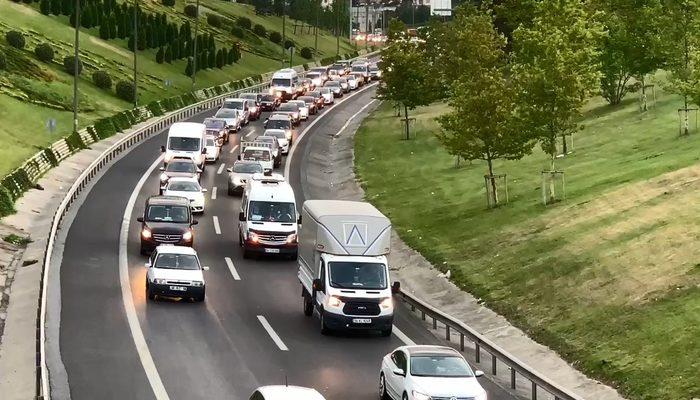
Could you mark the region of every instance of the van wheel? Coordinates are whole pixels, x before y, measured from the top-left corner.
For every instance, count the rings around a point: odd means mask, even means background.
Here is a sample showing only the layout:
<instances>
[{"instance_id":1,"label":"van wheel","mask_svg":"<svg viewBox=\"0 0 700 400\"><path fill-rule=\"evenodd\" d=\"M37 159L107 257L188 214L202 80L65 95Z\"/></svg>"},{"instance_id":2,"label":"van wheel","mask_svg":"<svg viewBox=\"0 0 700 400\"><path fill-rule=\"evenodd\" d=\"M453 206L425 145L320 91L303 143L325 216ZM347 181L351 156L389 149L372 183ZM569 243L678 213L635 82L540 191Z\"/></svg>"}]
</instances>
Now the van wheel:
<instances>
[{"instance_id":1,"label":"van wheel","mask_svg":"<svg viewBox=\"0 0 700 400\"><path fill-rule=\"evenodd\" d=\"M325 323L324 314L323 310L320 310L320 331L322 335L328 335L332 332L330 330Z\"/></svg>"},{"instance_id":2,"label":"van wheel","mask_svg":"<svg viewBox=\"0 0 700 400\"><path fill-rule=\"evenodd\" d=\"M303 312L306 317L311 316L313 313L313 302L310 295L305 291L302 297L303 299Z\"/></svg>"},{"instance_id":3,"label":"van wheel","mask_svg":"<svg viewBox=\"0 0 700 400\"><path fill-rule=\"evenodd\" d=\"M392 327L388 327L390 328L381 331L381 336L383 337L387 337L391 336L392 332Z\"/></svg>"},{"instance_id":4,"label":"van wheel","mask_svg":"<svg viewBox=\"0 0 700 400\"><path fill-rule=\"evenodd\" d=\"M205 299L205 292L203 291L201 295L194 298L194 301L197 302L203 302Z\"/></svg>"}]
</instances>

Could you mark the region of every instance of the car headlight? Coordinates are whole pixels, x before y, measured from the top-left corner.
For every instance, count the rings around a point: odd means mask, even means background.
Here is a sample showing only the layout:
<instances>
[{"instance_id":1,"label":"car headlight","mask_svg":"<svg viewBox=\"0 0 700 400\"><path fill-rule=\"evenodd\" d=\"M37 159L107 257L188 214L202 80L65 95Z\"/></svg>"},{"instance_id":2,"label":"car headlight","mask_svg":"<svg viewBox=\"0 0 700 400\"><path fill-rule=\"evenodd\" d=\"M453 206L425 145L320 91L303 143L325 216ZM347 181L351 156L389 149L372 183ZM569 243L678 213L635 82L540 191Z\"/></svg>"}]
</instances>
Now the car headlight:
<instances>
[{"instance_id":1,"label":"car headlight","mask_svg":"<svg viewBox=\"0 0 700 400\"><path fill-rule=\"evenodd\" d=\"M154 281L155 284L165 284L167 283L166 279L155 278Z\"/></svg>"},{"instance_id":2,"label":"car headlight","mask_svg":"<svg viewBox=\"0 0 700 400\"><path fill-rule=\"evenodd\" d=\"M152 234L151 230L149 228L145 227L144 227L141 232L141 236L145 239L147 239L151 238Z\"/></svg>"},{"instance_id":3,"label":"car headlight","mask_svg":"<svg viewBox=\"0 0 700 400\"><path fill-rule=\"evenodd\" d=\"M431 400L433 399L429 396L420 392L414 390L412 391L413 399L418 400Z\"/></svg>"},{"instance_id":4,"label":"car headlight","mask_svg":"<svg viewBox=\"0 0 700 400\"><path fill-rule=\"evenodd\" d=\"M182 235L182 239L185 241L191 241L193 237L192 231L187 231Z\"/></svg>"},{"instance_id":5,"label":"car headlight","mask_svg":"<svg viewBox=\"0 0 700 400\"><path fill-rule=\"evenodd\" d=\"M254 107L250 107L250 112L253 113L257 112L257 108L255 105Z\"/></svg>"},{"instance_id":6,"label":"car headlight","mask_svg":"<svg viewBox=\"0 0 700 400\"><path fill-rule=\"evenodd\" d=\"M293 234L288 235L286 242L286 243L290 244L292 243L296 243L297 241L297 234L295 233Z\"/></svg>"},{"instance_id":7,"label":"car headlight","mask_svg":"<svg viewBox=\"0 0 700 400\"><path fill-rule=\"evenodd\" d=\"M160 176L160 181L162 182L166 182L169 178L169 176L167 174L163 173Z\"/></svg>"},{"instance_id":8,"label":"car headlight","mask_svg":"<svg viewBox=\"0 0 700 400\"><path fill-rule=\"evenodd\" d=\"M193 281L191 282L192 286L199 287L200 287L204 286L204 282L200 281Z\"/></svg>"},{"instance_id":9,"label":"car headlight","mask_svg":"<svg viewBox=\"0 0 700 400\"><path fill-rule=\"evenodd\" d=\"M328 299L328 305L329 307L338 308L342 305L342 301L338 297L334 296L330 296Z\"/></svg>"},{"instance_id":10,"label":"car headlight","mask_svg":"<svg viewBox=\"0 0 700 400\"><path fill-rule=\"evenodd\" d=\"M389 297L382 299L382 301L380 303L381 308L388 309L394 308L393 307L393 301L391 297Z\"/></svg>"},{"instance_id":11,"label":"car headlight","mask_svg":"<svg viewBox=\"0 0 700 400\"><path fill-rule=\"evenodd\" d=\"M259 242L259 237L257 233L253 232L249 232L248 239L249 237L249 240L255 243Z\"/></svg>"},{"instance_id":12,"label":"car headlight","mask_svg":"<svg viewBox=\"0 0 700 400\"><path fill-rule=\"evenodd\" d=\"M292 139L292 134L291 130L287 130L286 132L285 130L285 135L288 141Z\"/></svg>"}]
</instances>

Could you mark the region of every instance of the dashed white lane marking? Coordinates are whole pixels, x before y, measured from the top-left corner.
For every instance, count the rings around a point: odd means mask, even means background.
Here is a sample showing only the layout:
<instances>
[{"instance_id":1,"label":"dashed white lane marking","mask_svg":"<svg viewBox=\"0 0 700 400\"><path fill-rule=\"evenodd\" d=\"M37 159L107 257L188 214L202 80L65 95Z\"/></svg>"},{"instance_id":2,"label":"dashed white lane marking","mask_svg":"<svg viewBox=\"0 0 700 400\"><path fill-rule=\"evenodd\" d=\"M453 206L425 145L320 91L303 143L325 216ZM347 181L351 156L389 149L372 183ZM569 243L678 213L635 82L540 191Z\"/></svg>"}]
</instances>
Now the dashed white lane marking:
<instances>
[{"instance_id":1,"label":"dashed white lane marking","mask_svg":"<svg viewBox=\"0 0 700 400\"><path fill-rule=\"evenodd\" d=\"M233 153L238 149L239 145L236 145L232 147L230 151L230 153Z\"/></svg>"},{"instance_id":2,"label":"dashed white lane marking","mask_svg":"<svg viewBox=\"0 0 700 400\"><path fill-rule=\"evenodd\" d=\"M219 224L219 220L217 216L213 216L213 220L215 232L218 235L222 234L221 233L220 225Z\"/></svg>"},{"instance_id":3,"label":"dashed white lane marking","mask_svg":"<svg viewBox=\"0 0 700 400\"><path fill-rule=\"evenodd\" d=\"M269 335L275 343L279 348L280 350L285 351L289 351L288 347L284 343L279 336L274 330L264 316L258 315L257 317L260 322Z\"/></svg>"},{"instance_id":4,"label":"dashed white lane marking","mask_svg":"<svg viewBox=\"0 0 700 400\"><path fill-rule=\"evenodd\" d=\"M241 280L241 279L235 267L231 258L227 257L225 257L225 261L235 281L236 280Z\"/></svg>"},{"instance_id":5,"label":"dashed white lane marking","mask_svg":"<svg viewBox=\"0 0 700 400\"><path fill-rule=\"evenodd\" d=\"M372 104L378 100L374 99L362 107L346 121L346 122L339 130L334 136L334 137L338 137L347 127L354 118L358 116L358 115Z\"/></svg>"},{"instance_id":6,"label":"dashed white lane marking","mask_svg":"<svg viewBox=\"0 0 700 400\"><path fill-rule=\"evenodd\" d=\"M254 129L253 128L250 132L245 135L246 138L248 138L254 134L255 134L256 130Z\"/></svg>"},{"instance_id":7,"label":"dashed white lane marking","mask_svg":"<svg viewBox=\"0 0 700 400\"><path fill-rule=\"evenodd\" d=\"M408 346L412 346L416 344L413 340L412 340L406 335L397 327L394 325L392 329L393 334L406 345Z\"/></svg>"},{"instance_id":8,"label":"dashed white lane marking","mask_svg":"<svg viewBox=\"0 0 700 400\"><path fill-rule=\"evenodd\" d=\"M211 194L211 199L214 200L217 198L217 191L218 187L216 186L215 185L212 189Z\"/></svg>"},{"instance_id":9,"label":"dashed white lane marking","mask_svg":"<svg viewBox=\"0 0 700 400\"><path fill-rule=\"evenodd\" d=\"M120 234L119 243L119 273L123 304L131 334L133 340L140 360L148 379L150 385L157 400L169 400L169 397L158 372L152 356L149 349L139 322L135 307L129 279L127 245L131 220L131 216L137 197L146 181L158 165L162 162L163 156L161 156L153 163L141 178L135 187L128 201L123 217Z\"/></svg>"},{"instance_id":10,"label":"dashed white lane marking","mask_svg":"<svg viewBox=\"0 0 700 400\"><path fill-rule=\"evenodd\" d=\"M217 171L217 174L221 174L223 171L226 165L226 164L222 162L220 166Z\"/></svg>"}]
</instances>

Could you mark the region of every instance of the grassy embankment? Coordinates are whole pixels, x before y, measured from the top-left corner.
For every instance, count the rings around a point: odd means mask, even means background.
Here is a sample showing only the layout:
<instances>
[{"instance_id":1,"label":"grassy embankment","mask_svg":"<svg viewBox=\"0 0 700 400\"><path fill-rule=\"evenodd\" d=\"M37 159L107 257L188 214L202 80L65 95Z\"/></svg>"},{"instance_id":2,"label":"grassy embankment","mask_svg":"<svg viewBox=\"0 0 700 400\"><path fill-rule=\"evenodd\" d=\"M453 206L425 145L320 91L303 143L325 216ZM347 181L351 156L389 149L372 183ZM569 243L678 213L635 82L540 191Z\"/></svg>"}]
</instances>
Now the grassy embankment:
<instances>
[{"instance_id":1,"label":"grassy embankment","mask_svg":"<svg viewBox=\"0 0 700 400\"><path fill-rule=\"evenodd\" d=\"M72 77L63 71L62 61L64 56L72 54L74 32L65 16L44 16L38 12L38 2L31 5L0 0L0 50L6 54L9 68L0 74L0 177L6 174L36 152L37 148L47 146L72 130ZM218 46L232 46L235 41L240 41L243 47L242 58L238 63L224 68L200 71L197 75L197 88L203 88L280 68L281 51L279 46L250 32L243 39L235 38L228 29L214 29L206 23L206 13L214 12L234 20L237 16L245 16L271 30L281 31L281 18L256 16L251 6L213 0L202 0L201 32L215 34ZM130 108L130 104L117 98L113 89L109 92L100 89L91 82L91 73L98 68L107 71L114 81L131 78L133 59L125 40L100 40L97 28L81 30L81 53L86 66L80 79L80 125L84 126L97 119ZM139 95L141 104L145 104L153 100L185 93L191 90L191 79L184 74L186 60L178 60L170 64L156 64L155 59L156 49L139 51ZM184 21L182 0L172 9L156 3L146 3L145 8L154 12L166 12L170 21ZM318 59L334 55L336 51L336 38L327 32L320 31ZM37 60L33 52L36 45L43 42L50 42L56 53L53 64L45 64ZM17 50L8 46L4 39L5 32L15 29L24 32L27 44L24 50ZM288 37L300 47L314 47L314 34L292 34L292 21L287 20ZM350 52L352 47L347 40L341 40L341 54ZM46 127L48 119L57 120L57 129L50 133ZM294 64L307 62L296 54ZM166 86L166 80L172 84Z\"/></svg>"},{"instance_id":2,"label":"grassy embankment","mask_svg":"<svg viewBox=\"0 0 700 400\"><path fill-rule=\"evenodd\" d=\"M452 280L518 325L537 340L552 347L586 373L619 386L630 399L678 400L700 397L700 226L697 222L700 209L697 194L700 189L700 133L679 137L676 110L682 103L674 96L661 93L656 109L641 115L633 98L628 98L621 107L609 107L600 99L591 102L583 118L584 130L575 136L575 153L557 161L557 168L566 171L566 200L550 207L542 206L540 170L547 169L547 158L538 148L523 160L496 162L496 173L508 173L509 204L487 211L484 184L485 164L478 162L458 168L432 134L439 128L434 118L446 110L442 104L418 109L414 140L402 140L402 126L387 103L366 120L356 136L356 168L369 200L390 216L401 238L439 267L452 270Z\"/></svg>"}]
</instances>

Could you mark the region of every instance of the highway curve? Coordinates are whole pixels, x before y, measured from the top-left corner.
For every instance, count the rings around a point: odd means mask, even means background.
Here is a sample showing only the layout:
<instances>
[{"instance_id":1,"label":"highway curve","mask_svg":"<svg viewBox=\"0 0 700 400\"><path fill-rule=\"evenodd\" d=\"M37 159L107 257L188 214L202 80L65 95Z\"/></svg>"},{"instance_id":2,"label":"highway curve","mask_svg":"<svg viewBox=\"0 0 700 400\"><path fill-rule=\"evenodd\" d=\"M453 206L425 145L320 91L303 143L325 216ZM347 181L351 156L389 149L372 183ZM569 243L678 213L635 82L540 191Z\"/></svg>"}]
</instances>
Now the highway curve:
<instances>
[{"instance_id":1,"label":"highway curve","mask_svg":"<svg viewBox=\"0 0 700 400\"><path fill-rule=\"evenodd\" d=\"M147 176L131 213L127 246L129 283L138 323L147 344L137 351L125 310L119 272L120 229L128 200L138 183L161 154L158 147L165 142L165 132L143 143L114 164L97 182L86 197L68 231L61 268L61 299L60 352L66 369L72 399L152 399L156 398L183 399L247 399L254 388L261 385L285 383L314 387L331 400L377 399L378 370L382 356L404 343L396 334L387 339L374 334L321 336L317 319L303 316L296 262L272 259L244 260L238 247L236 233L239 198L226 195L227 173L222 165L231 166L238 153L233 150L242 136L249 141L263 132L261 120L252 123L223 148L219 163L207 166L201 184L208 189L206 211L195 228L195 247L206 267L207 297L205 303L188 303L163 300L155 302L145 301L145 258L139 254L139 226L136 221L148 196L157 194L159 170L155 169ZM371 100L375 90L371 88L344 99L321 112L329 114L309 129L297 145L290 169L290 180L300 205L303 201L300 172L312 135L334 134L350 117ZM440 343L417 319L398 306L395 326L415 343ZM142 363L143 351L151 357L163 387L154 391ZM491 400L515 398L488 380L481 378ZM264 327L261 319L267 322L287 350L283 350ZM210 110L193 118L197 122L214 113ZM313 116L297 130L302 133L317 116ZM220 234L215 230L214 217L219 220ZM214 186L217 199L212 199Z\"/></svg>"}]
</instances>

